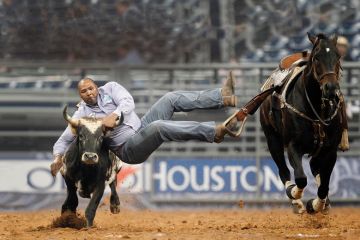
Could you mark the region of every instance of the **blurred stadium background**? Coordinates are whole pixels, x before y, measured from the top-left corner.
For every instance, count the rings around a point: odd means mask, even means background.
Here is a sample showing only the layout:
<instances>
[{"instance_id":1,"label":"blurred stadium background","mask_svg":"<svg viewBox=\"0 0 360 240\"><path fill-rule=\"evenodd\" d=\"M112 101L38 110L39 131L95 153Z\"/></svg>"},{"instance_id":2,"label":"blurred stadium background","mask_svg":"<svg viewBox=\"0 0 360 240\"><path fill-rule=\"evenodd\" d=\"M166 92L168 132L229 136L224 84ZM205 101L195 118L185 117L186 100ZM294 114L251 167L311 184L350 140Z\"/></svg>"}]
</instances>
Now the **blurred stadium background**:
<instances>
[{"instance_id":1,"label":"blurred stadium background","mask_svg":"<svg viewBox=\"0 0 360 240\"><path fill-rule=\"evenodd\" d=\"M342 90L346 97L349 122L350 151L340 154L331 182L331 198L338 203L357 203L360 199L360 121L359 116L360 62L360 2L356 0L300 0L292 1L270 0L182 0L1 0L0 8L0 210L39 209L53 207L59 208L64 198L65 190L61 177L52 178L49 171L52 146L66 126L61 115L62 107L67 104L74 110L79 98L76 91L77 82L85 76L90 76L100 85L110 81L117 81L126 87L134 97L138 115L142 116L155 101L166 92L176 90L198 90L220 87L229 70L233 70L237 79L236 93L240 98L240 106L257 94L261 85L282 57L294 52L308 50L310 46L306 33L336 33L348 38L349 48L343 66ZM241 200L249 203L268 202L282 203L286 201L284 190L277 176L277 170L269 155L259 122L259 118L257 113L250 118L240 139L227 139L221 145L195 142L165 143L145 164L125 167L118 177L121 181L120 196L130 198L126 203L131 207L216 206L234 206ZM175 119L205 121L222 121L236 109L196 112L176 114ZM305 196L315 195L315 184L311 179ZM309 179L311 175L305 161Z\"/></svg>"}]
</instances>

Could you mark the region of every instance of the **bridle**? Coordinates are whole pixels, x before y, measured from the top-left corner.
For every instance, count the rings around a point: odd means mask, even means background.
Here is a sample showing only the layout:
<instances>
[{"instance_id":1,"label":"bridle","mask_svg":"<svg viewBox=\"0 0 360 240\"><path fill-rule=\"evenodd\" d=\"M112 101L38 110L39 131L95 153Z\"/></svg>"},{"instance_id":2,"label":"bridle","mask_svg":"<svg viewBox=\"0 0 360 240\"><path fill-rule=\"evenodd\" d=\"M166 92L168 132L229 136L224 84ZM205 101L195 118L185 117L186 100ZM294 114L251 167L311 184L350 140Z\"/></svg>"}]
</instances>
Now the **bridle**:
<instances>
[{"instance_id":1,"label":"bridle","mask_svg":"<svg viewBox=\"0 0 360 240\"><path fill-rule=\"evenodd\" d=\"M340 107L341 102L340 99L340 95L341 95L339 90L336 90L336 96L337 96L339 100L333 114L326 119L322 119L317 112L314 107L309 97L307 89L305 84L305 80L304 71L301 78L301 80L304 88L306 99L312 111L316 118L317 119L311 120L314 121L318 121L325 126L329 126L330 125L330 121L336 116ZM321 92L323 90L324 80L326 76L329 76L334 75L337 81L339 81L339 74L341 67L340 62L339 60L336 66L336 71L328 71L323 73L319 76L316 70L314 58L315 58L315 54L311 54L312 56L310 57L311 61L309 64L311 64L311 68L310 71L313 75L316 81L319 83ZM327 101L331 107L332 109L333 104L333 100L326 98L325 99L322 95L321 99L322 103L321 106L322 110L325 106L325 102ZM318 45L318 44L320 40L318 38L315 42L312 52L313 53Z\"/></svg>"},{"instance_id":2,"label":"bridle","mask_svg":"<svg viewBox=\"0 0 360 240\"><path fill-rule=\"evenodd\" d=\"M310 117L305 113L299 110L292 105L287 102L285 97L288 85L291 83L289 81L284 90L285 94L284 96L280 95L275 92L274 94L286 108L290 110L299 116L311 122L313 126L314 130L314 142L317 146L313 152L314 153L308 154L312 156L317 156L321 149L323 145L326 135L324 130L324 126L329 126L331 122L337 115L341 106L341 94L340 90L336 90L336 95L339 100L334 111L328 118L324 119L319 115L310 99L306 86L305 79L309 72L313 74L313 76L320 86L320 90L322 91L323 82L325 77L330 75L334 75L338 81L341 66L339 61L336 67L336 71L330 71L323 73L319 76L316 72L314 61L314 56L315 55L311 54L310 61L312 61L307 64L311 64L310 72L303 68L300 81L305 93L307 103L308 103L315 118ZM325 107L325 101L328 101L333 110L333 100L321 98L322 103L321 105L322 111ZM314 45L312 53L313 53L319 41L317 40ZM306 68L310 67L308 65Z\"/></svg>"}]
</instances>

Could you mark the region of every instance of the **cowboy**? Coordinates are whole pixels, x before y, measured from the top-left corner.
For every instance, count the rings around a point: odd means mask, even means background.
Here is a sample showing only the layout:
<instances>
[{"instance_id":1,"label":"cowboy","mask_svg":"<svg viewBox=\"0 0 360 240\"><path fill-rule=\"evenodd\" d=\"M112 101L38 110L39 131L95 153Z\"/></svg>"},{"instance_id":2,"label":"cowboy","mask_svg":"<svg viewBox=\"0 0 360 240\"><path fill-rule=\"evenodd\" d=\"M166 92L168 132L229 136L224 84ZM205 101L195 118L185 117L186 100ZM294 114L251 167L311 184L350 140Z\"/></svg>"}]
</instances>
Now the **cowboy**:
<instances>
[{"instance_id":1,"label":"cowboy","mask_svg":"<svg viewBox=\"0 0 360 240\"><path fill-rule=\"evenodd\" d=\"M196 109L215 109L227 107L235 107L237 102L237 98L234 94L234 80L231 71L222 88L202 91L180 91L170 92L166 94L155 103L141 119L135 114L135 106L133 98L129 92L122 86L115 82L110 82L99 88L91 78L85 78L78 82L78 92L82 101L78 104L78 108L72 118L77 119L88 117L102 118L102 123L105 128L112 129L111 133L104 141L107 147L124 162L130 164L138 164L144 162L163 142L172 141L178 141L197 140L207 142L214 142L218 143L222 142L229 129L237 123L235 118L230 125L220 124L216 125L215 122L175 121L170 120L174 112L185 111L190 111ZM67 149L76 137L72 132L69 125L56 142L53 147L54 160L50 167L54 177L63 165L63 157ZM116 121L122 114L124 118L123 124L117 126Z\"/></svg>"}]
</instances>

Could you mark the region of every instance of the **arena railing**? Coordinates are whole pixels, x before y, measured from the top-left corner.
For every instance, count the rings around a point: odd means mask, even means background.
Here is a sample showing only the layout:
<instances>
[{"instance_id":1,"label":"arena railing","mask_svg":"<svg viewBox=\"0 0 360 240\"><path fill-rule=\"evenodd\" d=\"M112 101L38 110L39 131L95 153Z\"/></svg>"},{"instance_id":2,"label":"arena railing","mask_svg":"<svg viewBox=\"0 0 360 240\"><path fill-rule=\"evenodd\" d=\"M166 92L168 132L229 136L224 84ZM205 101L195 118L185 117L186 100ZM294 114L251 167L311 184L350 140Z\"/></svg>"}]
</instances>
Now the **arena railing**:
<instances>
[{"instance_id":1,"label":"arena railing","mask_svg":"<svg viewBox=\"0 0 360 240\"><path fill-rule=\"evenodd\" d=\"M85 76L91 77L100 84L110 81L117 81L126 87L133 95L137 108L137 112L141 117L156 100L169 91L182 90L202 90L220 87L229 70L233 70L236 77L236 93L239 97L239 106L244 104L259 92L261 85L276 67L275 63L208 64L158 64L142 66L122 66L106 63L49 63L0 62L3 71L0 74L0 113L2 117L2 123L0 129L0 136L4 137L17 138L21 136L26 142L26 137L37 138L44 141L48 138L57 139L65 125L61 115L61 109L66 104L70 105L70 111L74 111L76 104L79 100L76 90L77 81ZM210 156L256 156L260 157L269 155L259 121L259 115L255 114L249 118L241 138L237 139L227 138L225 144L209 144L197 142L177 143L165 143L153 156L164 156L181 154L183 156L202 156L206 154ZM344 63L343 79L341 83L343 91L349 104L349 133L351 141L351 150L340 155L360 155L359 93L360 87L360 63ZM176 114L173 118L180 120L213 121L220 122L237 109L200 111ZM50 149L48 145L44 145L43 149Z\"/></svg>"}]
</instances>

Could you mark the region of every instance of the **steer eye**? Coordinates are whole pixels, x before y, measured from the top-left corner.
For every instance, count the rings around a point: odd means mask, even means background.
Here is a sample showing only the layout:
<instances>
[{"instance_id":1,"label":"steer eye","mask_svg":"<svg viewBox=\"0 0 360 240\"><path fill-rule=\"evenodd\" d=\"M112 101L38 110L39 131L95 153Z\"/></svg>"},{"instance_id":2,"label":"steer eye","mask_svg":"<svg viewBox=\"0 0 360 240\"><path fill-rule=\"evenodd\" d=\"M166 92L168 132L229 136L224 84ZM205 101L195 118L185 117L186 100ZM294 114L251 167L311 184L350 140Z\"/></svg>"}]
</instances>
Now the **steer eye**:
<instances>
[{"instance_id":1,"label":"steer eye","mask_svg":"<svg viewBox=\"0 0 360 240\"><path fill-rule=\"evenodd\" d=\"M79 140L81 141L85 141L86 139L87 138L83 135L79 135Z\"/></svg>"}]
</instances>

